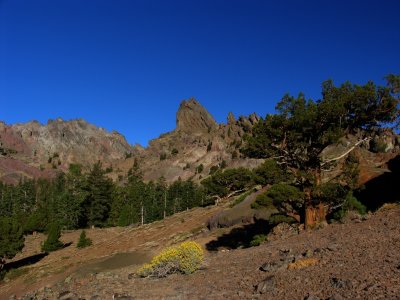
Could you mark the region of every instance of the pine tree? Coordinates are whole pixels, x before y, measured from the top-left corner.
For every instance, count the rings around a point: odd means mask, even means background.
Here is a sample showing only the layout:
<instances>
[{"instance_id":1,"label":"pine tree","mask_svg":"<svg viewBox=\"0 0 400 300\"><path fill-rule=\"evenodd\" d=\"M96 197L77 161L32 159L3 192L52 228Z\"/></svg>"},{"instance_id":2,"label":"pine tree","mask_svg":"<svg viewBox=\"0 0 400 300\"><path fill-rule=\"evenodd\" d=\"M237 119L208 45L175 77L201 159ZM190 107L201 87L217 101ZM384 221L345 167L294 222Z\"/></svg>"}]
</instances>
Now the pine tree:
<instances>
[{"instance_id":1,"label":"pine tree","mask_svg":"<svg viewBox=\"0 0 400 300\"><path fill-rule=\"evenodd\" d=\"M125 208L125 207L128 203L128 201L127 190L125 186L116 186L113 192L112 197L112 202L109 215L108 224L108 225L113 226L126 226L124 225L120 225L119 222L120 217L121 213Z\"/></svg>"},{"instance_id":2,"label":"pine tree","mask_svg":"<svg viewBox=\"0 0 400 300\"><path fill-rule=\"evenodd\" d=\"M82 248L88 247L88 246L92 245L92 241L91 239L86 237L86 233L83 229L80 235L79 240L77 244L77 248L81 249Z\"/></svg>"},{"instance_id":3,"label":"pine tree","mask_svg":"<svg viewBox=\"0 0 400 300\"><path fill-rule=\"evenodd\" d=\"M51 252L59 249L63 247L64 246L62 242L59 239L61 235L61 230L60 225L56 222L54 222L49 225L48 234L48 236L46 240L42 246L42 251L49 252Z\"/></svg>"},{"instance_id":4,"label":"pine tree","mask_svg":"<svg viewBox=\"0 0 400 300\"><path fill-rule=\"evenodd\" d=\"M22 250L24 243L23 229L21 225L17 221L15 218L7 217L1 217L0 220L0 271L3 267L4 259L8 258L9 259L14 257L18 252Z\"/></svg>"},{"instance_id":5,"label":"pine tree","mask_svg":"<svg viewBox=\"0 0 400 300\"><path fill-rule=\"evenodd\" d=\"M109 212L111 207L112 199L112 195L114 186L111 179L107 178L100 162L97 162L93 167L88 175L87 180L87 191L88 195L85 201L86 210L86 214L88 221L88 225L95 226L104 226L108 220Z\"/></svg>"}]
</instances>

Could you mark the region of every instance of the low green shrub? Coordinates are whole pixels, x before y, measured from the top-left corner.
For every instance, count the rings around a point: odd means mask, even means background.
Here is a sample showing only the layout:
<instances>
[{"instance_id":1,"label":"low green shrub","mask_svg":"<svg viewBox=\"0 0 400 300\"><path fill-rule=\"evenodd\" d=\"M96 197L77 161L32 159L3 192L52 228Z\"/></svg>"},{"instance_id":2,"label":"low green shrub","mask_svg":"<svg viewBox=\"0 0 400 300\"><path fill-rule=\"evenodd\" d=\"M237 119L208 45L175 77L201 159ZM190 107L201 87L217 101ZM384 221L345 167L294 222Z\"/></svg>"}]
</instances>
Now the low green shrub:
<instances>
[{"instance_id":1,"label":"low green shrub","mask_svg":"<svg viewBox=\"0 0 400 300\"><path fill-rule=\"evenodd\" d=\"M354 210L361 214L362 215L366 214L367 210L365 206L355 197L354 197L352 193L350 193L346 199L346 203L345 208L348 210Z\"/></svg>"},{"instance_id":2,"label":"low green shrub","mask_svg":"<svg viewBox=\"0 0 400 300\"><path fill-rule=\"evenodd\" d=\"M258 234L254 236L250 243L250 246L253 247L258 246L267 240L267 235L263 234Z\"/></svg>"},{"instance_id":3,"label":"low green shrub","mask_svg":"<svg viewBox=\"0 0 400 300\"><path fill-rule=\"evenodd\" d=\"M375 153L385 153L386 151L387 145L384 141L376 140L371 140L370 143L370 150Z\"/></svg>"},{"instance_id":4,"label":"low green shrub","mask_svg":"<svg viewBox=\"0 0 400 300\"><path fill-rule=\"evenodd\" d=\"M251 208L255 209L259 209L263 207L268 208L274 208L273 201L273 199L268 196L267 193L264 193L257 196L255 202L254 202L251 204Z\"/></svg>"},{"instance_id":5,"label":"low green shrub","mask_svg":"<svg viewBox=\"0 0 400 300\"><path fill-rule=\"evenodd\" d=\"M196 173L198 173L198 174L203 172L204 168L203 164L200 164L196 169Z\"/></svg>"},{"instance_id":6,"label":"low green shrub","mask_svg":"<svg viewBox=\"0 0 400 300\"><path fill-rule=\"evenodd\" d=\"M348 211L356 211L360 214L362 215L366 214L367 210L365 206L355 197L354 197L352 192L350 191L346 197L345 201L341 208L335 212L333 214L333 219L339 221L343 219L347 214Z\"/></svg>"},{"instance_id":7,"label":"low green shrub","mask_svg":"<svg viewBox=\"0 0 400 300\"><path fill-rule=\"evenodd\" d=\"M138 274L142 277L164 277L169 274L176 273L190 274L200 268L204 258L204 254L200 245L195 242L190 241L188 242L183 242L178 246L167 248L158 255L154 257L150 263L144 265L138 270Z\"/></svg>"},{"instance_id":8,"label":"low green shrub","mask_svg":"<svg viewBox=\"0 0 400 300\"><path fill-rule=\"evenodd\" d=\"M280 214L275 214L271 215L268 221L269 221L270 225L277 225L281 223L286 223L290 224L295 223L297 222L295 218L286 215Z\"/></svg>"}]
</instances>

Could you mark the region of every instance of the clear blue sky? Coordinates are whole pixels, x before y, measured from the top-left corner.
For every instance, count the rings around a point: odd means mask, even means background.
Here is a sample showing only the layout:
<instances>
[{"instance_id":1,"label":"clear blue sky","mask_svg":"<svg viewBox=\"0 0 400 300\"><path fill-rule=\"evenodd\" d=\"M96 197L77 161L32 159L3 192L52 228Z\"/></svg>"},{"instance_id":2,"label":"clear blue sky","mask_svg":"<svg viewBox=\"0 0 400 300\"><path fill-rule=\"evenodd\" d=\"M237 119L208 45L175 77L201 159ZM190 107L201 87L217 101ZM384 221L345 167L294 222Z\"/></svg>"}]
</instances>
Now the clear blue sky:
<instances>
[{"instance_id":1,"label":"clear blue sky","mask_svg":"<svg viewBox=\"0 0 400 300\"><path fill-rule=\"evenodd\" d=\"M194 96L208 109L218 122L225 122L228 112L232 111L236 117L256 112L262 116L273 111L276 103L287 92L295 95L303 90L307 97L319 99L321 82L329 77L338 83L348 80L359 84L371 79L381 84L383 76L389 73L400 74L400 0L318 1L185 0L181 1L121 0L34 0L0 0L0 119L9 124L35 119L43 123L60 116L64 119L81 118L109 130L115 129L125 135L130 143L147 144L148 140L175 128L175 114L181 100Z\"/></svg>"}]
</instances>

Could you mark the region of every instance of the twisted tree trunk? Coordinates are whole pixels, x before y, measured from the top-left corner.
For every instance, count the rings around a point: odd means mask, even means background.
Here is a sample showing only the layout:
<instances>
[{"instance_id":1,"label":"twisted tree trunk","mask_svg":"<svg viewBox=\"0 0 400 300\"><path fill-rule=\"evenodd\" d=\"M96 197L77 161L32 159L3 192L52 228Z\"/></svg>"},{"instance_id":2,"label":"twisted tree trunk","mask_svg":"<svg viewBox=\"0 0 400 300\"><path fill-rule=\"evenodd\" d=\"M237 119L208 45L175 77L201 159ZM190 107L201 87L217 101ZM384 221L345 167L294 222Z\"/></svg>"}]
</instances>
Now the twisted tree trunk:
<instances>
[{"instance_id":1,"label":"twisted tree trunk","mask_svg":"<svg viewBox=\"0 0 400 300\"><path fill-rule=\"evenodd\" d=\"M311 190L309 187L305 192L306 201L305 202L305 228L308 229L312 229L324 222L326 222L326 212L324 204L321 202L315 205L316 204L312 201ZM321 170L319 169L315 171L316 185L317 186L321 185Z\"/></svg>"}]
</instances>

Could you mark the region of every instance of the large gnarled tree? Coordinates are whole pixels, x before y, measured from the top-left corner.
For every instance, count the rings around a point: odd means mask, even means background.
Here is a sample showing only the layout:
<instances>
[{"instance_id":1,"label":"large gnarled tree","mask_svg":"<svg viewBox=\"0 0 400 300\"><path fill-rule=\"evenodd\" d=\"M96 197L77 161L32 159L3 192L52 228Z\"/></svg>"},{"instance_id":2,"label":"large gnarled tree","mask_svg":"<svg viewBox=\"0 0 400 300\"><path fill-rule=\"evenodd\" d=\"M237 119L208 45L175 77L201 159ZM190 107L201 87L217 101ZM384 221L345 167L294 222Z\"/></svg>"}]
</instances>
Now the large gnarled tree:
<instances>
[{"instance_id":1,"label":"large gnarled tree","mask_svg":"<svg viewBox=\"0 0 400 300\"><path fill-rule=\"evenodd\" d=\"M272 157L285 164L295 172L298 180L297 184L304 192L305 197L303 206L306 226L310 226L325 218L324 203L321 203L321 197L313 197L312 189L319 185L321 169L326 162L321 160L321 152L328 146L336 142L347 134L358 134L360 140L355 146L359 145L363 140L367 139L370 132L382 127L394 127L399 126L400 76L390 75L385 78L387 82L387 86L377 86L372 81L364 85L357 85L347 82L338 87L330 80L326 81L322 84L322 99L317 101L309 100L301 93L296 98L287 94L279 102L276 107L277 113L273 115L268 115L254 127L252 136L248 137L246 145L242 150L246 156L258 158L268 158ZM339 159L340 157L331 160Z\"/></svg>"}]
</instances>

